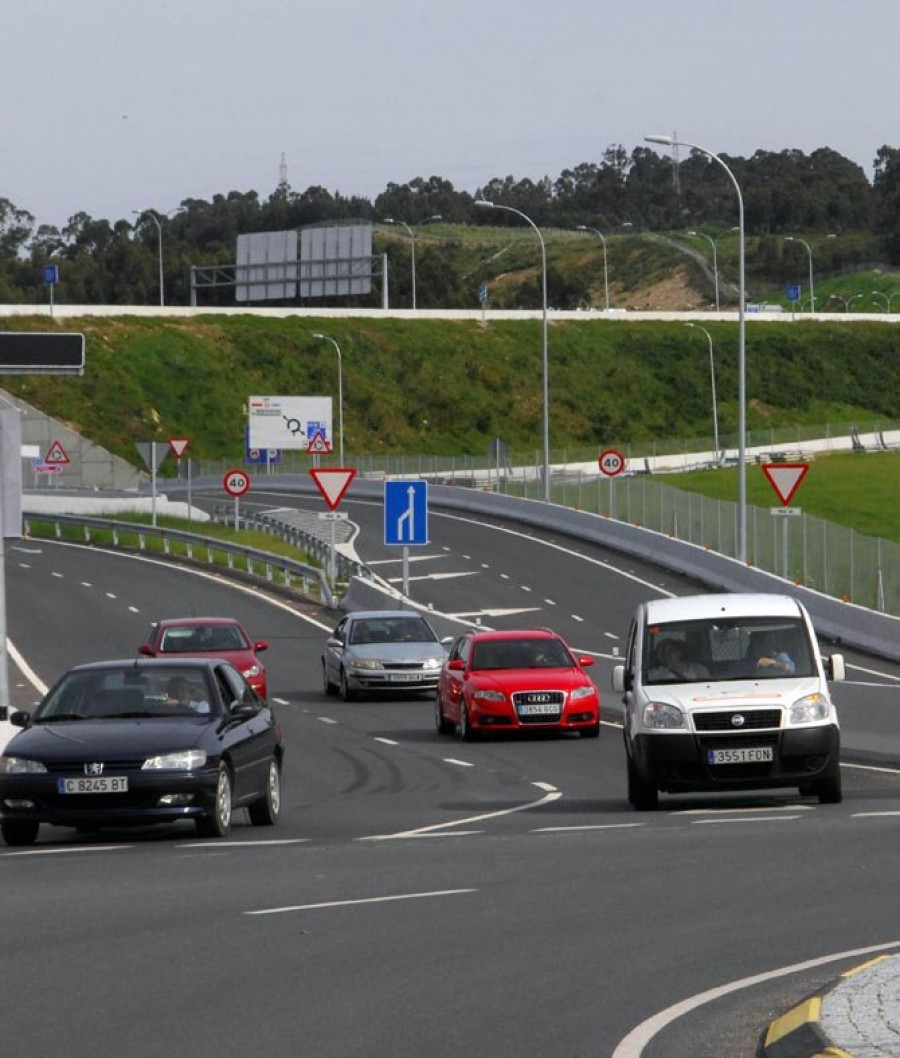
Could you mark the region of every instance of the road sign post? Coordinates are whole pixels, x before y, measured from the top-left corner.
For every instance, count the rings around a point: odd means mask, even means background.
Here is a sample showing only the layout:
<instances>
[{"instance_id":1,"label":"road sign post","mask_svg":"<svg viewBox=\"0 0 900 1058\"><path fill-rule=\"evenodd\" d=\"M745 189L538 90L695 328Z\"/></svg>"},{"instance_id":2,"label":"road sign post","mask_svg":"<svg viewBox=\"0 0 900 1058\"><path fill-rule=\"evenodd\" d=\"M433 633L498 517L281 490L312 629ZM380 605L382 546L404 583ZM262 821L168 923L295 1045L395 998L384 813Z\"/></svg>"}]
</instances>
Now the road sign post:
<instances>
[{"instance_id":1,"label":"road sign post","mask_svg":"<svg viewBox=\"0 0 900 1058\"><path fill-rule=\"evenodd\" d=\"M428 544L428 481L418 480L397 480L384 482L384 543L388 546L402 546L403 582L403 595L409 597L409 546L423 546Z\"/></svg>"},{"instance_id":2,"label":"road sign post","mask_svg":"<svg viewBox=\"0 0 900 1058\"><path fill-rule=\"evenodd\" d=\"M239 498L250 489L250 479L248 474L240 469L232 469L226 473L223 479L223 486L227 494L234 498L234 523L235 531L239 530L240 525L239 516Z\"/></svg>"},{"instance_id":3,"label":"road sign post","mask_svg":"<svg viewBox=\"0 0 900 1058\"><path fill-rule=\"evenodd\" d=\"M331 512L335 512L357 472L355 468L316 468L309 468L309 473L326 502ZM331 529L329 575L332 586L336 580L336 524L337 518L330 519Z\"/></svg>"},{"instance_id":4,"label":"road sign post","mask_svg":"<svg viewBox=\"0 0 900 1058\"><path fill-rule=\"evenodd\" d=\"M622 453L615 449L606 449L599 454L598 465L600 472L609 480L609 505L610 517L616 518L614 481L617 476L622 473L625 468L626 462Z\"/></svg>"},{"instance_id":5,"label":"road sign post","mask_svg":"<svg viewBox=\"0 0 900 1058\"><path fill-rule=\"evenodd\" d=\"M792 508L788 505L809 469L809 465L805 463L762 463L762 469L772 487L780 499L782 507L770 509L773 516L782 516L782 547L783 575L786 579L789 574L789 536L790 516L801 516L803 511L799 508Z\"/></svg>"}]
</instances>

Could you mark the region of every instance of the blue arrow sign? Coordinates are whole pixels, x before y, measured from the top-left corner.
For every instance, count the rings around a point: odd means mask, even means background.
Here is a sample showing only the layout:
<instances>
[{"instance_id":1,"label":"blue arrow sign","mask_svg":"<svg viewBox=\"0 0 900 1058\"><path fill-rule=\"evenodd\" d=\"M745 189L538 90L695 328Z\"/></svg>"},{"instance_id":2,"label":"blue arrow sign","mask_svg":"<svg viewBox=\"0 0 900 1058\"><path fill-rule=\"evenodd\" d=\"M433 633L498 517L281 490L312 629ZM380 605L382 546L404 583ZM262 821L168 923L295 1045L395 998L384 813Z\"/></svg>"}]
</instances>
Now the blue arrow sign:
<instances>
[{"instance_id":1,"label":"blue arrow sign","mask_svg":"<svg viewBox=\"0 0 900 1058\"><path fill-rule=\"evenodd\" d=\"M428 517L427 482L419 480L396 480L384 482L384 545L420 546L428 544Z\"/></svg>"}]
</instances>

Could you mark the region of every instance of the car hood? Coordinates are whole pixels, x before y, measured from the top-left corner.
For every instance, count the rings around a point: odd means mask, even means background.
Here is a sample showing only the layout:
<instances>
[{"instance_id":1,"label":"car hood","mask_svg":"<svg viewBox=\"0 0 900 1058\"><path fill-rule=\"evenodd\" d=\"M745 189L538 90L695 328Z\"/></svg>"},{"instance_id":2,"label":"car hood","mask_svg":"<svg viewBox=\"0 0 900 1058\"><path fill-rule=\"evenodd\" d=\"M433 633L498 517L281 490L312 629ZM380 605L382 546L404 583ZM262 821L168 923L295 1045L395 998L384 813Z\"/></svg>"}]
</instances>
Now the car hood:
<instances>
[{"instance_id":1,"label":"car hood","mask_svg":"<svg viewBox=\"0 0 900 1058\"><path fill-rule=\"evenodd\" d=\"M754 680L702 681L680 684L648 685L646 691L655 701L722 708L786 707L801 698L823 690L822 682L816 677L785 677L776 679Z\"/></svg>"},{"instance_id":2,"label":"car hood","mask_svg":"<svg viewBox=\"0 0 900 1058\"><path fill-rule=\"evenodd\" d=\"M566 668L534 668L515 670L479 670L471 674L473 679L481 687L502 690L505 694L526 690L571 690L591 683L589 677L578 670Z\"/></svg>"},{"instance_id":3,"label":"car hood","mask_svg":"<svg viewBox=\"0 0 900 1058\"><path fill-rule=\"evenodd\" d=\"M240 671L255 665L263 666L261 660L253 650L247 649L243 650L222 650L175 652L158 652L156 656L163 659L200 658L217 658L227 661Z\"/></svg>"},{"instance_id":4,"label":"car hood","mask_svg":"<svg viewBox=\"0 0 900 1058\"><path fill-rule=\"evenodd\" d=\"M364 659L373 659L398 663L408 661L419 661L429 658L437 658L443 662L446 656L446 650L438 643L377 643L353 645L349 647L346 653L351 660Z\"/></svg>"},{"instance_id":5,"label":"car hood","mask_svg":"<svg viewBox=\"0 0 900 1058\"><path fill-rule=\"evenodd\" d=\"M18 756L47 763L79 759L139 758L193 748L201 741L210 724L209 718L195 720L184 718L178 720L156 719L88 720L35 725L17 734L7 745L3 753L8 756Z\"/></svg>"}]
</instances>

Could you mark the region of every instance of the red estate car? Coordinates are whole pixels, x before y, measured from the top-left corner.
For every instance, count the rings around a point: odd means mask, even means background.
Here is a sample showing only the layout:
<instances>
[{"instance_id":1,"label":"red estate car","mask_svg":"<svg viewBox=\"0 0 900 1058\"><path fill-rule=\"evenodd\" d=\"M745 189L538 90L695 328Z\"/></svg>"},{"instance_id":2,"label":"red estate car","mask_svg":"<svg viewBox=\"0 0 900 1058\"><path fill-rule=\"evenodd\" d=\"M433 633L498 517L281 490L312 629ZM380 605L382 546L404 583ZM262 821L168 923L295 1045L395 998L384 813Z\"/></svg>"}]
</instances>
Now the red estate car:
<instances>
[{"instance_id":1,"label":"red estate car","mask_svg":"<svg viewBox=\"0 0 900 1058\"><path fill-rule=\"evenodd\" d=\"M266 669L257 654L268 649L268 643L260 640L254 642L236 619L222 617L165 618L152 625L148 642L138 647L138 654L150 657L192 656L222 658L238 669L259 697L264 700L268 698Z\"/></svg>"},{"instance_id":2,"label":"red estate car","mask_svg":"<svg viewBox=\"0 0 900 1058\"><path fill-rule=\"evenodd\" d=\"M469 631L456 640L442 669L436 699L436 724L439 734L451 734L457 726L462 739L472 741L484 732L559 731L579 731L583 737L598 737L600 730L600 702L598 690L583 669L593 665L593 658L574 656L560 636L548 629L483 632Z\"/></svg>"}]
</instances>

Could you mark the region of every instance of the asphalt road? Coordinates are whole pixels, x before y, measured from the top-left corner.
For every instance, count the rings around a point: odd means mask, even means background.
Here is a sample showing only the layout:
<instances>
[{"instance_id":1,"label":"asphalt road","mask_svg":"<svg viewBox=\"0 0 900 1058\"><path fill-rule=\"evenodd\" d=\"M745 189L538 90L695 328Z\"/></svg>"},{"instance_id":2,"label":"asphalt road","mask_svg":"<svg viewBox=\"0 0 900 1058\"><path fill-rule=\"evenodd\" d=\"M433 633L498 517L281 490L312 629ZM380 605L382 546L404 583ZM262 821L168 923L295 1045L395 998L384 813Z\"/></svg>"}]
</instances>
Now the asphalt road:
<instances>
[{"instance_id":1,"label":"asphalt road","mask_svg":"<svg viewBox=\"0 0 900 1058\"><path fill-rule=\"evenodd\" d=\"M163 615L229 613L272 644L265 661L287 740L282 823L273 831L257 831L238 815L230 840L197 842L190 828L84 835L47 827L33 850L0 850L4 1054L34 1054L243 1055L260 1048L325 1058L404 1056L750 1058L767 1021L856 961L856 949L898 941L894 900L900 773L846 767L844 804L826 807L787 791L756 796L663 797L658 813L637 814L625 802L624 760L608 672L635 603L649 593L696 591L683 579L559 540L432 515L431 545L413 562L415 599L496 627L550 623L578 649L593 652L608 721L599 740L533 738L466 744L436 735L428 699L341 703L320 691L319 654L333 613L271 600L214 577L75 546L23 541L6 555L9 638L44 684L76 661L133 654L153 619ZM898 671L870 658L850 657L851 681L840 689L839 708L862 711L874 695L898 706ZM347 504L361 528L357 549L385 577L399 576L398 557L381 546L378 507ZM835 962L773 974L833 953ZM37 698L25 680L15 679L18 700Z\"/></svg>"}]
</instances>

